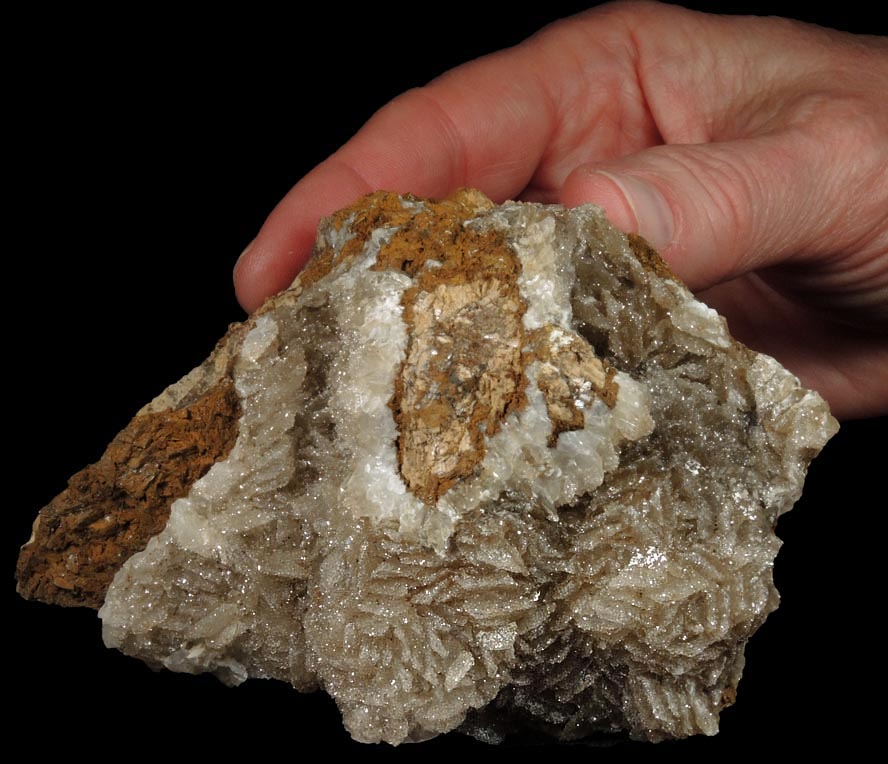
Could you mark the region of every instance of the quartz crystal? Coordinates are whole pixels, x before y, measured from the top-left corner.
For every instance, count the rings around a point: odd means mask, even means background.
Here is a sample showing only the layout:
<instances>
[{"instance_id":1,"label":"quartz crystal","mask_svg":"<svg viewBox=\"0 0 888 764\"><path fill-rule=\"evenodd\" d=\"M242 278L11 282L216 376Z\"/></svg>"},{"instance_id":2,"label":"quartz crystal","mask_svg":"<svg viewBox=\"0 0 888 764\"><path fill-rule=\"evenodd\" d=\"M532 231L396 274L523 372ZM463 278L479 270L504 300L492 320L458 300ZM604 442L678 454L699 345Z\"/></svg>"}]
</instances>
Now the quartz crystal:
<instances>
[{"instance_id":1,"label":"quartz crystal","mask_svg":"<svg viewBox=\"0 0 888 764\"><path fill-rule=\"evenodd\" d=\"M734 700L748 639L778 603L771 567L780 544L773 526L800 496L807 465L837 428L824 401L773 360L732 340L721 317L693 297L642 239L616 231L594 205L575 209L511 202L497 207L477 191L464 190L441 202L378 192L321 222L313 260L293 284L226 335L208 360L141 410L97 464L84 469L40 515L19 560L19 590L26 596L69 605L99 606L105 642L156 667L189 673L211 672L230 685L255 677L282 679L302 691L321 687L335 699L355 739L398 743L459 729L491 742L527 727L565 739L617 731L653 741L717 731L719 711Z\"/></svg>"}]
</instances>

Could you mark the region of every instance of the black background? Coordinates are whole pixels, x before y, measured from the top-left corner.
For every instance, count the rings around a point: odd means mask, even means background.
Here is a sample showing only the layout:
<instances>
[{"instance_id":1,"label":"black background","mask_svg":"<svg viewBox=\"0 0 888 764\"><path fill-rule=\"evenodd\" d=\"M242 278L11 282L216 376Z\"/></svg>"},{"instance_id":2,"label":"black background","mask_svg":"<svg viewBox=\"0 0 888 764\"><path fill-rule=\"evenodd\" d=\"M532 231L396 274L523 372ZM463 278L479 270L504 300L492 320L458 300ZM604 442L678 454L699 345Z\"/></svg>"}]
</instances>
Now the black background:
<instances>
[{"instance_id":1,"label":"black background","mask_svg":"<svg viewBox=\"0 0 888 764\"><path fill-rule=\"evenodd\" d=\"M210 11L200 17L153 6L119 15L79 10L11 19L6 30L6 185L13 198L7 205L5 275L7 310L6 408L12 459L4 464L10 527L5 539L7 663L13 671L4 693L14 704L10 727L45 752L173 753L183 747L205 754L246 751L302 757L302 746L320 742L336 751L412 756L441 749L484 748L465 737L451 735L421 746L365 749L348 740L332 702L321 694L302 696L280 683L255 681L227 690L210 678L158 673L101 645L100 624L93 611L65 610L22 601L13 593L13 562L37 509L63 489L68 476L92 461L142 404L203 359L229 323L242 317L231 290L231 267L275 203L298 178L342 143L386 100L467 59L517 42L548 22L583 8L585 3L547 2L526 12L513 3L369 4L356 11L338 7L287 10L285 14ZM769 743L797 754L853 750L881 732L877 724L884 673L880 660L886 499L880 491L885 420L849 422L812 467L804 499L778 526L785 543L774 572L784 603L751 642L737 705L723 713L721 734L653 747L628 742L594 752L582 746L562 747L558 755L605 756L762 752ZM717 10L789 15L856 32L882 32L862 2L802 13L785 3L700 4Z\"/></svg>"}]
</instances>

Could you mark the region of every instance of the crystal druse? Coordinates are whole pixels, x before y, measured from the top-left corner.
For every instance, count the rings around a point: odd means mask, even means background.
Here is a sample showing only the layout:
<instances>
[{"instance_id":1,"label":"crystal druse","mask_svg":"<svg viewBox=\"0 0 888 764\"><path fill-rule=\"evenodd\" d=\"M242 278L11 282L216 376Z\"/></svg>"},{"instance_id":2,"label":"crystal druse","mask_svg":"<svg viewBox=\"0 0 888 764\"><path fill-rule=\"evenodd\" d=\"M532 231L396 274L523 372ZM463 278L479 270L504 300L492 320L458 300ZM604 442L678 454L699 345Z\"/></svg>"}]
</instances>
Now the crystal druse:
<instances>
[{"instance_id":1,"label":"crystal druse","mask_svg":"<svg viewBox=\"0 0 888 764\"><path fill-rule=\"evenodd\" d=\"M18 562L19 592L52 603L100 607L105 642L152 665L185 672L211 672L232 685L253 677L281 678L303 691L321 687L335 698L349 732L358 740L400 743L459 728L492 742L528 726L564 739L619 730L650 741L717 731L719 710L733 701L746 641L778 603L771 567L780 543L772 529L800 495L807 465L837 428L824 401L773 360L732 340L723 319L692 296L643 240L617 232L597 209L491 202L476 191L462 191L441 202L376 192L322 222L313 259L292 286L228 333L207 361L142 409L96 464L84 469L40 515Z\"/></svg>"}]
</instances>

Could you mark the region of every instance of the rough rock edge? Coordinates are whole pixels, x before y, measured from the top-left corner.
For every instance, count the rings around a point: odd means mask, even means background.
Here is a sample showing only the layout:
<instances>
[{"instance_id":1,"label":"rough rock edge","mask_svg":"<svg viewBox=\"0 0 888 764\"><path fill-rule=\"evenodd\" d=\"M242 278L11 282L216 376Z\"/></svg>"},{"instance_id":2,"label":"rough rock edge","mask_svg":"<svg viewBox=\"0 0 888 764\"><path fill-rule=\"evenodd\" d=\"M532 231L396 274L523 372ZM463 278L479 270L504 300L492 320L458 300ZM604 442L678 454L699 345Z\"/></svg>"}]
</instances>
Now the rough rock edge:
<instances>
[{"instance_id":1,"label":"rough rock edge","mask_svg":"<svg viewBox=\"0 0 888 764\"><path fill-rule=\"evenodd\" d=\"M117 435L98 462L73 475L66 489L40 512L34 525L32 539L22 550L17 567L18 591L25 597L59 605L99 607L117 570L166 526L172 501L187 494L193 482L202 477L216 461L226 457L236 439L239 404L232 382L222 379L193 401L177 408L138 415Z\"/></svg>"},{"instance_id":2,"label":"rough rock edge","mask_svg":"<svg viewBox=\"0 0 888 764\"><path fill-rule=\"evenodd\" d=\"M243 322L232 323L207 359L142 407L96 462L70 477L67 488L40 510L33 524L31 537L22 548L16 567L17 591L24 598L64 606L82 606L98 609L116 572L166 526L174 500L187 496L192 485L217 462L226 458L237 438L240 406L231 374L243 340L260 316L286 303L292 304L303 290L299 276L289 289L267 300L260 309ZM138 471L152 477L140 484Z\"/></svg>"},{"instance_id":3,"label":"rough rock edge","mask_svg":"<svg viewBox=\"0 0 888 764\"><path fill-rule=\"evenodd\" d=\"M252 321L232 325L207 360L146 404L114 439L98 461L70 477L67 488L37 513L29 541L22 547L16 568L17 590L25 598L63 606L101 607L113 576L131 556L143 550L151 538L165 528L173 501L188 494L192 484L206 473L213 464L227 457L236 440L240 406L229 371Z\"/></svg>"},{"instance_id":4,"label":"rough rock edge","mask_svg":"<svg viewBox=\"0 0 888 764\"><path fill-rule=\"evenodd\" d=\"M536 659L546 651L526 624L538 618L533 597L526 602L534 616L526 618L524 625L511 633L518 637L516 654L504 657L495 676L503 682L512 670L511 683L494 696L497 686L482 676L472 676L472 682L484 681L483 688L474 687L469 709L473 709L462 730L488 740L498 739L509 731L515 721L542 729L565 740L589 733L589 728L548 721L550 727L532 715L525 719L523 715L534 705L547 700L555 710L568 709L579 691L564 677L581 676L589 667L589 647L578 646L579 652L561 665L544 657L537 664ZM706 683L701 690L697 684L679 679L673 682L669 668L665 677L657 674L649 675L637 671L617 688L623 700L613 710L613 715L602 720L604 732L610 724L615 729L629 729L632 735L645 739L655 740L701 732L712 735L717 730L718 710L733 701L733 688L739 678L745 638L736 643L738 651L716 679ZM525 345L520 367L523 372L532 359L538 371L531 381L531 393L537 390L544 398L552 430L548 446L552 448L560 433L582 428L581 412L570 409L570 402L576 395L600 398L598 404L614 407L617 393L616 371L596 357L594 348L572 347L570 332L563 342L552 343L548 335L560 329L552 324L541 323L528 334L522 334L529 343ZM250 339L246 337L247 330L256 328L264 319L256 320L258 315L288 304L302 293L301 283L298 279L291 289L271 301L240 330L236 327L207 362L167 390L143 409L131 425L148 429L147 442L153 444L149 423L159 418L164 428L175 428L175 412L185 412L185 420L192 416L201 422L203 414L211 418L219 408L218 398L232 395L237 406L236 395L232 393L233 365L249 355ZM783 415L785 386L797 387L797 380L785 379L786 374L773 360L753 353L734 342L736 352L747 357L752 365L747 374L765 381L779 371L783 387L774 391L760 385L753 385L756 392L756 406L763 411L772 407L775 421L766 428L768 435L773 430L776 439L796 430L798 414L788 417ZM379 227L367 232L383 261L377 269L406 271L416 265L396 257L389 263L384 262L385 255L392 254L391 241L396 242L402 226L387 226L388 221L377 216L370 197L340 214L348 214L347 227L340 233L330 233L328 224L327 234L336 241L331 251L335 259L357 242L352 224L356 215L373 212L372 222ZM381 730L362 731L360 738L370 742L382 739L395 743L405 739L421 739L433 733L452 729L459 721L460 713L455 713L443 722L434 710L424 716L404 711L405 703L399 702L392 708L402 710L378 721ZM432 262L427 270L409 273L417 281L426 276L426 289L419 292L427 296L438 291L439 287L472 285L479 281L460 269L456 284L435 277L445 272L441 265L454 263ZM660 277L676 281L655 252L641 239L630 237L629 243L637 263ZM340 704L344 720L354 722L368 707L362 702L357 703L340 689L336 692L336 674L326 675L321 665L316 668L319 677L327 677L334 685L326 687ZM471 657L470 652L457 652L457 659L452 666L438 672L446 693L457 690L461 674ZM393 207L396 216L406 209L415 212L441 203L395 197L398 205ZM770 588L768 601L755 620L748 622L749 633L759 626L768 612L776 606L776 591ZM152 484L153 480L139 482L139 475L124 474L119 481L126 490L144 488ZM238 388L244 395L244 411L233 413L234 429L239 430L238 418L246 422L252 399L245 395L239 381ZM720 318L722 331L707 334L707 341L722 347L732 342L723 331L724 323ZM396 297L405 312L405 323L412 305L417 304L415 293ZM682 325L694 338L696 311L683 313ZM314 681L300 683L301 673L296 679L289 677L294 685L303 690L314 686ZM251 673L255 676L275 675L253 668L235 680L240 681ZM420 345L418 325L415 320L412 324L411 341ZM667 713L663 711L676 697L685 698L692 704L679 703L676 709L670 706ZM70 507L62 513L63 522L71 515L74 523L80 519ZM110 603L114 602L114 590L125 577L124 572L116 580L108 597ZM161 528L166 521L162 511L155 513L146 512L145 518L162 518ZM112 465L118 464L128 468L132 466L131 460L111 459ZM388 551L396 559L401 560L406 547ZM146 567L148 576L143 579L147 586L155 577L156 571ZM187 663L169 665L175 670L195 670ZM777 507L776 514L792 505L791 497ZM378 663L367 664L370 678L376 675ZM348 726L356 738L364 728L359 721L358 728ZM360 605L369 599L360 592L356 600ZM600 721L598 715L584 717L584 722ZM330 607L329 611L338 621L340 611ZM802 391L797 394L819 399L815 394ZM533 672L538 665L546 669L537 675ZM617 656L618 671L626 670ZM567 574L563 582L575 579L575 575ZM67 560L55 559L54 564L70 561L70 552ZM475 522L468 522L463 527L475 528ZM604 668L603 680L608 680L606 663ZM398 373L403 379L406 362ZM696 716L700 703L704 714ZM487 547L486 537L481 540L481 546ZM192 488L199 495L200 484ZM125 439L128 428L118 437ZM551 684L553 673L559 681ZM795 403L804 408L804 399ZM676 284L669 284L672 288L683 290ZM326 658L336 660L335 652ZM494 676L487 667L488 679ZM697 302L693 304L701 309L707 310ZM431 557L430 562L437 563L439 559ZM563 349L564 353L554 351L556 347ZM393 413L397 414L397 407L391 406ZM82 524L71 526L77 531ZM507 336L516 336L514 329ZM650 717L657 721L652 727ZM384 198L392 195L372 195ZM419 373L416 380L425 378ZM167 513L171 502L166 502ZM165 660L157 665L168 665ZM401 728L395 724L409 725ZM485 252L479 248L475 253ZM449 328L443 331L449 335ZM634 263L633 270L639 269Z\"/></svg>"}]
</instances>

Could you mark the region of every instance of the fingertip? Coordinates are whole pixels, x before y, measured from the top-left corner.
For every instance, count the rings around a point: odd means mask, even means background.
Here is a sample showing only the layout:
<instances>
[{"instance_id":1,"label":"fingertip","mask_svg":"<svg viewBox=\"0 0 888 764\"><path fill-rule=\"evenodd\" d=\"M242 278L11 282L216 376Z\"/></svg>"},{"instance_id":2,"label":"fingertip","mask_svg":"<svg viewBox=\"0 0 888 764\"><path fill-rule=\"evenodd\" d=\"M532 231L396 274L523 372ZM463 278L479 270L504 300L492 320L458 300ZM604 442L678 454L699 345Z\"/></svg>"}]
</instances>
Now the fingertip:
<instances>
[{"instance_id":1,"label":"fingertip","mask_svg":"<svg viewBox=\"0 0 888 764\"><path fill-rule=\"evenodd\" d=\"M233 276L236 296L242 307L249 312L256 310L270 296L288 287L308 261L314 244L318 223L325 216L357 199L370 189L344 162L328 159L301 180L279 203L266 220L256 237L244 251L236 263Z\"/></svg>"},{"instance_id":2,"label":"fingertip","mask_svg":"<svg viewBox=\"0 0 888 764\"><path fill-rule=\"evenodd\" d=\"M561 193L561 201L565 206L574 207L590 203L601 207L613 225L626 232L638 233L638 223L633 209L626 196L611 174L602 172L593 165L581 165L571 172L563 185Z\"/></svg>"},{"instance_id":3,"label":"fingertip","mask_svg":"<svg viewBox=\"0 0 888 764\"><path fill-rule=\"evenodd\" d=\"M249 313L253 310L252 306L254 301L249 288L250 279L249 268L249 254L255 243L255 239L253 239L242 252L238 258L234 266L232 275L236 298L243 309Z\"/></svg>"},{"instance_id":4,"label":"fingertip","mask_svg":"<svg viewBox=\"0 0 888 764\"><path fill-rule=\"evenodd\" d=\"M250 250L253 246L252 242L238 259L233 270L233 279L236 297L240 305L247 313L251 313L259 307L266 296L268 285L264 284L265 279L261 269L257 269L254 257L250 257Z\"/></svg>"},{"instance_id":5,"label":"fingertip","mask_svg":"<svg viewBox=\"0 0 888 764\"><path fill-rule=\"evenodd\" d=\"M569 174L562 193L563 203L570 207L591 202L603 208L612 224L623 231L640 234L660 251L666 250L673 243L675 228L674 215L668 202L657 186L635 175L615 170L611 171L595 165L583 165Z\"/></svg>"},{"instance_id":6,"label":"fingertip","mask_svg":"<svg viewBox=\"0 0 888 764\"><path fill-rule=\"evenodd\" d=\"M237 299L246 312L251 313L260 307L267 298L289 287L309 258L311 243L295 242L293 248L282 250L278 242L272 242L273 247L263 246L261 234L243 253L235 265L233 273L234 288Z\"/></svg>"}]
</instances>

